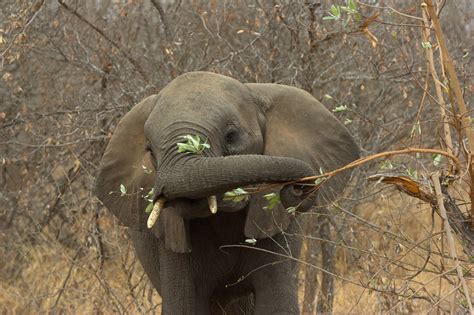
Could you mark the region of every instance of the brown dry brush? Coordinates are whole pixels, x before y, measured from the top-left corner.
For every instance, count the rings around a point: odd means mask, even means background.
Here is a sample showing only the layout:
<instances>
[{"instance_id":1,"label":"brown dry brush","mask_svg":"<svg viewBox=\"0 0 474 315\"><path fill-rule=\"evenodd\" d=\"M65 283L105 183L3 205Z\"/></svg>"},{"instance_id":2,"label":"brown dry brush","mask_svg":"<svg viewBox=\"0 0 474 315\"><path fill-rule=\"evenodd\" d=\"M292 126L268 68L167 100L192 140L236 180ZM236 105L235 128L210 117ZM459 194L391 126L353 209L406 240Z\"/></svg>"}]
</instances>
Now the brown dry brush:
<instances>
[{"instance_id":1,"label":"brown dry brush","mask_svg":"<svg viewBox=\"0 0 474 315\"><path fill-rule=\"evenodd\" d=\"M443 170L450 185L445 192L448 221L454 204L459 211L457 219L450 222L457 236L466 225L458 219L467 217L470 206L470 141L466 141L467 120L474 100L472 45L474 4L467 0L434 2L446 44L438 43L439 35L432 16L418 1L357 1L360 20L344 11L340 20L324 20L333 4L345 6L345 1L206 1L202 0L154 1L3 0L0 10L0 184L2 188L0 198L0 306L8 312L56 311L73 312L159 313L160 300L134 256L125 231L93 197L92 188L99 159L119 119L135 104L148 95L156 93L174 77L187 71L206 70L232 76L244 82L274 82L301 87L322 101L354 134L365 156L409 148L440 149L460 160L456 175L450 158L441 158L439 153L399 155L371 161L358 166L348 191L335 205L304 214L315 218L295 236L305 238L305 245L301 257L291 257L301 261L301 308L305 314L317 311L354 312L375 312L460 311L469 309L468 291L473 292L472 257L462 251L463 247L446 241L450 234L430 205L407 196L396 189L381 183L367 183L368 175L394 173L397 183L407 177L415 187L425 187L434 198L441 196L431 189L430 172ZM466 111L459 111L460 97L451 74L455 70Z\"/></svg>"}]
</instances>

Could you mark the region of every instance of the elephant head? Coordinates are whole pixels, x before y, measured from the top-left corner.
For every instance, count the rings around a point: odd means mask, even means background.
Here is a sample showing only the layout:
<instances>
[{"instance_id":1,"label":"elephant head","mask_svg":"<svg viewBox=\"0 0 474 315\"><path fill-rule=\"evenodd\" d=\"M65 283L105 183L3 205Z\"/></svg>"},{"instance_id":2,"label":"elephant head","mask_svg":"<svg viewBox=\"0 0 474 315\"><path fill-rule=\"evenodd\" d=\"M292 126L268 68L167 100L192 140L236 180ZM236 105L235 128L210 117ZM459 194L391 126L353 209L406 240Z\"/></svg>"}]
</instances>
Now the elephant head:
<instances>
[{"instance_id":1,"label":"elephant head","mask_svg":"<svg viewBox=\"0 0 474 315\"><path fill-rule=\"evenodd\" d=\"M317 196L306 196L303 190L290 186L284 188L281 193L282 204L270 210L262 210L266 202L258 195L236 202L222 200L222 194L233 189L259 183L281 183L313 175L321 169L328 171L341 167L358 157L358 148L344 126L322 105L309 94L297 88L273 84L243 84L232 78L208 72L192 72L177 77L158 94L147 98L136 106L119 122L102 159L96 184L96 193L101 201L113 212L124 225L136 230L146 229L148 215L145 211L148 202L142 197L153 187L153 201L164 206L155 225L151 229L154 234L165 239L166 246L176 252L187 252L191 251L187 226L188 219L213 215L208 206L208 199L215 210L216 194L218 211L247 211L245 236L258 238L269 237L285 229L291 220L286 207L300 205L301 209L311 207L314 201L320 203L329 202L344 188L349 173L343 173L327 181L319 191ZM177 144L182 142L185 135L197 135L211 146L198 154L178 151ZM116 193L122 185L127 192Z\"/></svg>"}]
</instances>

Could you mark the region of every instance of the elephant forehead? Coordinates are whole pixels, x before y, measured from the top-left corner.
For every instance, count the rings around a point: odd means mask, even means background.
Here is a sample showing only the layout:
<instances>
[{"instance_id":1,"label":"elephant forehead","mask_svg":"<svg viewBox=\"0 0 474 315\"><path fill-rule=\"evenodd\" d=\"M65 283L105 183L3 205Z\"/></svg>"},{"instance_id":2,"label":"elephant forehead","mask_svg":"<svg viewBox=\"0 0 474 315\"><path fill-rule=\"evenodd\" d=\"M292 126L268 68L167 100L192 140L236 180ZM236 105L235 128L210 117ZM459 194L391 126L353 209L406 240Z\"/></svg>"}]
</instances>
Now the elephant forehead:
<instances>
[{"instance_id":1,"label":"elephant forehead","mask_svg":"<svg viewBox=\"0 0 474 315\"><path fill-rule=\"evenodd\" d=\"M217 74L208 72L190 72L176 78L167 85L161 92L162 98L167 100L169 103L170 99L178 99L178 103L185 103L192 102L196 100L207 100L212 103L223 103L223 101L237 101L245 97L249 90L242 83L232 78Z\"/></svg>"},{"instance_id":2,"label":"elephant forehead","mask_svg":"<svg viewBox=\"0 0 474 315\"><path fill-rule=\"evenodd\" d=\"M231 117L237 114L236 106L228 98L222 97L219 93L209 94L202 92L196 92L177 95L174 97L161 98L159 103L157 103L146 123L146 128L156 125L163 126L179 121L184 122L193 122L199 125L209 122L227 120Z\"/></svg>"},{"instance_id":3,"label":"elephant forehead","mask_svg":"<svg viewBox=\"0 0 474 315\"><path fill-rule=\"evenodd\" d=\"M188 120L192 121L196 119L201 122L203 118L210 119L231 119L237 116L245 116L248 111L255 106L254 101L250 94L246 93L247 87L243 85L234 88L229 85L218 85L214 86L210 83L194 84L183 87L166 88L160 93L160 97L147 123L160 123L181 120Z\"/></svg>"}]
</instances>

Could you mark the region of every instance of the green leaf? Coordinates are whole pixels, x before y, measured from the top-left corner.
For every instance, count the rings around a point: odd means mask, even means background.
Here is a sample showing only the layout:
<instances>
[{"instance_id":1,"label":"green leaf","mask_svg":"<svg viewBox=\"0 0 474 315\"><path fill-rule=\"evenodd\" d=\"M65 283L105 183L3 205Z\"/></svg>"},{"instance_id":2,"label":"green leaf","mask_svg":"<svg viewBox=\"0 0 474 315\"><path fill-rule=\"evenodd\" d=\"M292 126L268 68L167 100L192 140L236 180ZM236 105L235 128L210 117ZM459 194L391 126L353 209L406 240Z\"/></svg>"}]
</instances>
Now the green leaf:
<instances>
[{"instance_id":1,"label":"green leaf","mask_svg":"<svg viewBox=\"0 0 474 315\"><path fill-rule=\"evenodd\" d=\"M296 207L289 207L286 209L288 213L291 213L289 214L295 213L296 209Z\"/></svg>"},{"instance_id":2,"label":"green leaf","mask_svg":"<svg viewBox=\"0 0 474 315\"><path fill-rule=\"evenodd\" d=\"M144 197L143 195L143 199L144 199L149 202L151 203L153 202L153 198L152 200L154 193L154 188L152 188Z\"/></svg>"},{"instance_id":3,"label":"green leaf","mask_svg":"<svg viewBox=\"0 0 474 315\"><path fill-rule=\"evenodd\" d=\"M348 109L347 106L343 105L339 105L341 106L336 106L332 111L335 113L342 112L346 111Z\"/></svg>"},{"instance_id":4,"label":"green leaf","mask_svg":"<svg viewBox=\"0 0 474 315\"><path fill-rule=\"evenodd\" d=\"M338 18L340 18L341 12L341 8L340 6L332 5L329 12L334 16Z\"/></svg>"},{"instance_id":5,"label":"green leaf","mask_svg":"<svg viewBox=\"0 0 474 315\"><path fill-rule=\"evenodd\" d=\"M178 152L181 153L195 153L195 149L192 145L185 143L177 143L178 148Z\"/></svg>"},{"instance_id":6,"label":"green leaf","mask_svg":"<svg viewBox=\"0 0 474 315\"><path fill-rule=\"evenodd\" d=\"M332 15L327 16L325 16L324 15L323 20L334 20L338 19L338 18L331 14Z\"/></svg>"},{"instance_id":7,"label":"green leaf","mask_svg":"<svg viewBox=\"0 0 474 315\"><path fill-rule=\"evenodd\" d=\"M125 196L127 193L126 187L122 184L120 184L120 188L121 196Z\"/></svg>"},{"instance_id":8,"label":"green leaf","mask_svg":"<svg viewBox=\"0 0 474 315\"><path fill-rule=\"evenodd\" d=\"M353 0L347 0L346 3L349 9L353 11L357 11L357 7L355 1Z\"/></svg>"},{"instance_id":9,"label":"green leaf","mask_svg":"<svg viewBox=\"0 0 474 315\"><path fill-rule=\"evenodd\" d=\"M152 172L152 170L147 168L145 165L142 165L142 167L143 171L147 174L151 174Z\"/></svg>"},{"instance_id":10,"label":"green leaf","mask_svg":"<svg viewBox=\"0 0 474 315\"><path fill-rule=\"evenodd\" d=\"M245 242L249 244L254 245L258 242L257 241L255 238L249 238L251 239L246 239Z\"/></svg>"},{"instance_id":11,"label":"green leaf","mask_svg":"<svg viewBox=\"0 0 474 315\"><path fill-rule=\"evenodd\" d=\"M348 125L352 123L352 120L348 118L346 118L344 122L344 125Z\"/></svg>"},{"instance_id":12,"label":"green leaf","mask_svg":"<svg viewBox=\"0 0 474 315\"><path fill-rule=\"evenodd\" d=\"M178 151L180 153L186 153L201 154L205 149L209 149L210 145L207 142L207 138L206 141L202 142L201 138L197 135L193 136L188 134L182 137L184 141L185 142L181 142L177 143Z\"/></svg>"},{"instance_id":13,"label":"green leaf","mask_svg":"<svg viewBox=\"0 0 474 315\"><path fill-rule=\"evenodd\" d=\"M324 177L319 177L321 178L318 178L314 181L315 185L320 185L328 178Z\"/></svg>"},{"instance_id":14,"label":"green leaf","mask_svg":"<svg viewBox=\"0 0 474 315\"><path fill-rule=\"evenodd\" d=\"M436 166L438 166L442 160L443 156L440 154L434 154L432 155L433 163Z\"/></svg>"},{"instance_id":15,"label":"green leaf","mask_svg":"<svg viewBox=\"0 0 474 315\"><path fill-rule=\"evenodd\" d=\"M418 179L418 176L417 171L410 168L407 169L407 174L412 177L416 179Z\"/></svg>"},{"instance_id":16,"label":"green leaf","mask_svg":"<svg viewBox=\"0 0 474 315\"><path fill-rule=\"evenodd\" d=\"M412 138L415 134L416 133L421 134L422 130L421 132L421 126L419 121L415 123L412 128L411 133Z\"/></svg>"},{"instance_id":17,"label":"green leaf","mask_svg":"<svg viewBox=\"0 0 474 315\"><path fill-rule=\"evenodd\" d=\"M277 194L275 193L270 193L263 196L266 200L271 200L276 197L277 197Z\"/></svg>"},{"instance_id":18,"label":"green leaf","mask_svg":"<svg viewBox=\"0 0 474 315\"><path fill-rule=\"evenodd\" d=\"M421 42L421 44L422 48L427 49L431 49L432 47L432 46L431 42L427 41L428 42Z\"/></svg>"},{"instance_id":19,"label":"green leaf","mask_svg":"<svg viewBox=\"0 0 474 315\"><path fill-rule=\"evenodd\" d=\"M152 210L154 205L151 201L147 206L145 210L146 213L151 213Z\"/></svg>"},{"instance_id":20,"label":"green leaf","mask_svg":"<svg viewBox=\"0 0 474 315\"><path fill-rule=\"evenodd\" d=\"M393 169L394 167L391 161L392 160L387 159L383 161L380 164L379 169L384 170L389 169Z\"/></svg>"},{"instance_id":21,"label":"green leaf","mask_svg":"<svg viewBox=\"0 0 474 315\"><path fill-rule=\"evenodd\" d=\"M346 12L346 13L351 11L349 7L344 6L340 6L341 12Z\"/></svg>"},{"instance_id":22,"label":"green leaf","mask_svg":"<svg viewBox=\"0 0 474 315\"><path fill-rule=\"evenodd\" d=\"M275 193L270 193L263 196L268 202L267 206L263 207L264 210L271 210L281 202L279 194Z\"/></svg>"},{"instance_id":23,"label":"green leaf","mask_svg":"<svg viewBox=\"0 0 474 315\"><path fill-rule=\"evenodd\" d=\"M328 16L323 17L324 20L336 20L340 19L341 15L341 11L339 6L332 5L328 13L330 15Z\"/></svg>"},{"instance_id":24,"label":"green leaf","mask_svg":"<svg viewBox=\"0 0 474 315\"><path fill-rule=\"evenodd\" d=\"M233 190L225 193L224 196L223 200L225 201L229 201L238 202L245 200L248 196L248 192L241 188L237 188Z\"/></svg>"}]
</instances>

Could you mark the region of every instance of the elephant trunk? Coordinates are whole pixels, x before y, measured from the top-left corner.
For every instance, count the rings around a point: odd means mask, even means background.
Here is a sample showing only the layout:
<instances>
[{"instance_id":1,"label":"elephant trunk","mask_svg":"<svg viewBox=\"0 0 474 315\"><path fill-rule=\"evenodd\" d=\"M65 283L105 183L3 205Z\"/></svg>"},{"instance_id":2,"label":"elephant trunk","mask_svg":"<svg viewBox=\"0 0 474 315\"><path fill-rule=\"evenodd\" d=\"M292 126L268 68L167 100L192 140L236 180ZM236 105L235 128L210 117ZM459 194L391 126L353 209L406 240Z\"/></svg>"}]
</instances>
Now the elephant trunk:
<instances>
[{"instance_id":1,"label":"elephant trunk","mask_svg":"<svg viewBox=\"0 0 474 315\"><path fill-rule=\"evenodd\" d=\"M156 190L156 196L160 195L168 199L185 198L198 199L226 192L236 188L259 183L284 182L298 179L304 177L314 175L314 171L307 163L293 158L259 155L234 155L236 156L214 157L195 157L189 158L159 172Z\"/></svg>"}]
</instances>

